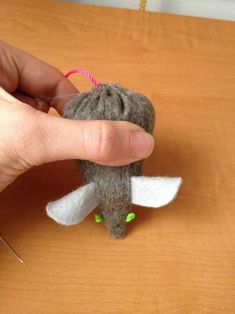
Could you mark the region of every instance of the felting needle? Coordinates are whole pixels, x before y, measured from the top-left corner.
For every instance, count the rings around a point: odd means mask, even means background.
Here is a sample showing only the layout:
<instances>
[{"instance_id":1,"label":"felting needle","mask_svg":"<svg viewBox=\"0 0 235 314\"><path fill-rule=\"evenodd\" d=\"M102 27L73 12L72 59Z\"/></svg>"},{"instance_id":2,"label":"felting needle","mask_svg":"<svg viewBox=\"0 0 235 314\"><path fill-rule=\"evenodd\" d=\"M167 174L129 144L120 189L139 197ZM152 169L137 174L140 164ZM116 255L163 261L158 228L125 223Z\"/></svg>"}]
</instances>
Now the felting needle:
<instances>
[{"instance_id":1,"label":"felting needle","mask_svg":"<svg viewBox=\"0 0 235 314\"><path fill-rule=\"evenodd\" d=\"M8 243L4 238L3 240L3 238L0 234L0 239L2 242L15 257L22 263L24 263L22 259L21 258L17 253Z\"/></svg>"}]
</instances>

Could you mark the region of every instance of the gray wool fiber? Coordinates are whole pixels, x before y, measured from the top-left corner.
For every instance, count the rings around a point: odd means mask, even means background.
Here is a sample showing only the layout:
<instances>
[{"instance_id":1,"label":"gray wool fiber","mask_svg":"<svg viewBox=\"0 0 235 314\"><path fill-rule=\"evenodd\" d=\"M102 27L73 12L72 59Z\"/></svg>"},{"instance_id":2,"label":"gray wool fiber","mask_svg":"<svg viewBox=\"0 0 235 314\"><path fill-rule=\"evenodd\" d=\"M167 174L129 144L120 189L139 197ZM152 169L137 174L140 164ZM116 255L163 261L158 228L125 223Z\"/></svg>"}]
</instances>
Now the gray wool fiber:
<instances>
[{"instance_id":1,"label":"gray wool fiber","mask_svg":"<svg viewBox=\"0 0 235 314\"><path fill-rule=\"evenodd\" d=\"M87 92L75 95L66 105L64 111L64 118L80 120L111 120L128 121L136 124L145 129L147 133L152 133L154 125L155 116L153 107L150 101L144 96L135 92L129 91L117 84L108 83L110 84L103 84L98 88L94 88ZM81 176L86 183L95 182L97 187L97 195L99 202L99 209L104 218L104 222L111 234L115 238L120 238L124 236L126 227L125 219L127 214L131 209L131 176L137 176L141 175L141 169L142 161L136 162L126 166L111 167L109 166L102 166L89 161L81 160L77 160L81 172Z\"/></svg>"}]
</instances>

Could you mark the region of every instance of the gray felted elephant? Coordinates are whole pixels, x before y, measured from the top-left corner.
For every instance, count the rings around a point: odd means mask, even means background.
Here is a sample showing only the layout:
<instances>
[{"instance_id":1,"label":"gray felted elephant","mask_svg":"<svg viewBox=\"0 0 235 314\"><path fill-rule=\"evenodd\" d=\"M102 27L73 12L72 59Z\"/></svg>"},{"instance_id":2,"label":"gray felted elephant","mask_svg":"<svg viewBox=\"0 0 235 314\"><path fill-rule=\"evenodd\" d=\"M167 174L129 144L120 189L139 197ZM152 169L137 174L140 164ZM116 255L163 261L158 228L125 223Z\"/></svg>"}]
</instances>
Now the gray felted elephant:
<instances>
[{"instance_id":1,"label":"gray felted elephant","mask_svg":"<svg viewBox=\"0 0 235 314\"><path fill-rule=\"evenodd\" d=\"M142 161L137 162L124 166L112 167L99 165L89 161L83 160L77 160L85 185L58 200L51 202L47 205L47 214L58 223L66 225L71 225L80 223L94 208L99 207L101 214L97 216L97 221L104 220L105 224L114 238L120 238L124 236L127 222L134 218L134 214L130 213L132 204L155 208L163 206L173 200L177 193L182 181L179 177L174 178L164 177L151 177L141 176L141 171ZM144 96L138 93L129 91L117 84L102 84L97 88L93 88L88 92L76 94L65 107L64 114L65 118L80 120L115 120L128 121L137 124L148 132L152 133L154 125L155 116L153 107L150 101Z\"/></svg>"}]
</instances>

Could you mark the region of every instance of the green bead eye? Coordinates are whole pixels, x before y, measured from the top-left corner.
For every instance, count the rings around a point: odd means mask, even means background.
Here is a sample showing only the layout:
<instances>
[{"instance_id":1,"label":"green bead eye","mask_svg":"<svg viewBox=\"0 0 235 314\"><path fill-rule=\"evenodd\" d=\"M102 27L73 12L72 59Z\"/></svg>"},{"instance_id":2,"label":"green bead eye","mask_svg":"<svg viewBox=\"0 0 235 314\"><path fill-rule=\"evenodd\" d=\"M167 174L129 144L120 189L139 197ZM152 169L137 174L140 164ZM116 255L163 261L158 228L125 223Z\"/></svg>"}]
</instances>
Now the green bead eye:
<instances>
[{"instance_id":1,"label":"green bead eye","mask_svg":"<svg viewBox=\"0 0 235 314\"><path fill-rule=\"evenodd\" d=\"M129 213L128 213L125 220L127 223L130 222L135 219L135 213L131 212Z\"/></svg>"},{"instance_id":2,"label":"green bead eye","mask_svg":"<svg viewBox=\"0 0 235 314\"><path fill-rule=\"evenodd\" d=\"M98 224L99 223L103 221L103 215L101 214L95 214L95 220Z\"/></svg>"}]
</instances>

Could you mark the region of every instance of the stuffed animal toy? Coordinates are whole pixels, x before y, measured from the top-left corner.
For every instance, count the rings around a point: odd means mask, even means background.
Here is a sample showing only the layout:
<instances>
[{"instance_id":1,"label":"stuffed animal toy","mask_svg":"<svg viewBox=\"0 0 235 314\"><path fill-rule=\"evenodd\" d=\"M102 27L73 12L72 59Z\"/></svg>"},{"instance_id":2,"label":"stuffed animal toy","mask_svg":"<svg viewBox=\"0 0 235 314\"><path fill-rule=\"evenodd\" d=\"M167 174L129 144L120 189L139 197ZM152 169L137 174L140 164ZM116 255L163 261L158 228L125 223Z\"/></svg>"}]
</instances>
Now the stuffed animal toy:
<instances>
[{"instance_id":1,"label":"stuffed animal toy","mask_svg":"<svg viewBox=\"0 0 235 314\"><path fill-rule=\"evenodd\" d=\"M81 187L60 199L49 203L46 208L48 215L57 222L64 225L73 225L82 222L86 216L98 207L101 213L95 216L97 222L103 221L113 238L121 238L125 235L126 227L126 223L134 219L135 215L131 210L131 204L155 208L163 206L167 204L173 200L177 193L182 181L179 177L172 178L168 177L147 177L141 175L141 168L143 161L134 162L128 165L115 167L111 166L102 166L86 160L77 160L81 176L85 184ZM99 84L91 75L90 77L96 85L90 91L76 94L66 105L64 111L64 117L69 119L84 120L115 120L128 121L136 124L143 128L146 132L152 133L155 119L154 109L151 103L145 96L135 92L130 91L117 84ZM88 76L90 74L83 70L75 70L79 73L84 73Z\"/></svg>"}]
</instances>

